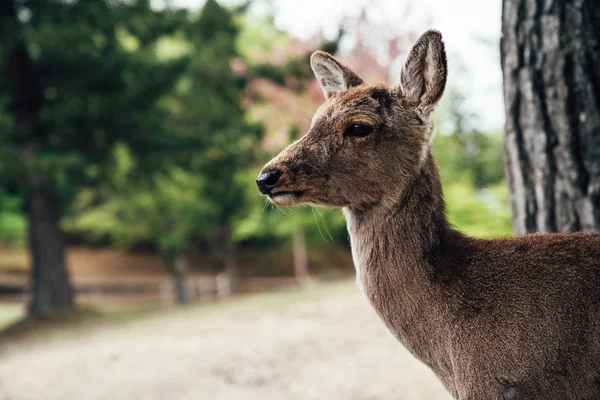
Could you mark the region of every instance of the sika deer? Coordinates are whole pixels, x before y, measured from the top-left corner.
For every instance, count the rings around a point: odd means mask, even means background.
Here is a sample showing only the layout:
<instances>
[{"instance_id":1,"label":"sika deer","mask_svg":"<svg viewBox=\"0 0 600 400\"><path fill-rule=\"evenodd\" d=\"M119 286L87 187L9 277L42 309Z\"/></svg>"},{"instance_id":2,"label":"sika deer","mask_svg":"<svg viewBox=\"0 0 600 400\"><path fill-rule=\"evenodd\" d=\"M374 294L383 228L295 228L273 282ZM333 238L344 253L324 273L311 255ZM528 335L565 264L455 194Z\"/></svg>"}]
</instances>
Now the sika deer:
<instances>
[{"instance_id":1,"label":"sika deer","mask_svg":"<svg viewBox=\"0 0 600 400\"><path fill-rule=\"evenodd\" d=\"M467 237L449 225L445 217L444 204L438 171L430 149L432 135L431 112L443 94L447 73L445 51L440 32L428 31L417 40L405 64L399 86L367 85L358 76L326 52L315 52L311 58L311 65L327 100L318 110L308 133L268 163L256 180L259 188L274 204L288 206L304 203L342 208L347 221L358 283L382 320L400 342L434 371L454 397L460 399L600 399L600 235L589 233L561 234L537 234L491 240Z\"/></svg>"}]
</instances>

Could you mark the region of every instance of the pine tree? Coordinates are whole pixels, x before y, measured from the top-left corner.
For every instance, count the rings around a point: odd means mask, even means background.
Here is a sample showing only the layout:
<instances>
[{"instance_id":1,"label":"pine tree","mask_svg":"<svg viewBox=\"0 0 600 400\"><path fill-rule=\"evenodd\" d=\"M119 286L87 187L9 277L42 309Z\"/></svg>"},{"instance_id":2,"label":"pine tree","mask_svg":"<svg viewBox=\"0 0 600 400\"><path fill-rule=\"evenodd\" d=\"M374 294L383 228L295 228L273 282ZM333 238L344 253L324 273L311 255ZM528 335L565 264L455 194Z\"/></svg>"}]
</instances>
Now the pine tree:
<instances>
[{"instance_id":1,"label":"pine tree","mask_svg":"<svg viewBox=\"0 0 600 400\"><path fill-rule=\"evenodd\" d=\"M166 93L183 71L185 61L162 62L156 57L155 45L162 36L180 29L183 13L167 10L158 12L152 9L148 1L113 2L81 0L74 2L44 1L0 1L0 47L2 58L0 81L0 92L8 94L7 109L13 121L13 131L2 135L3 143L21 164L16 168L0 168L3 182L20 189L26 195L29 226L29 246L32 257L32 296L29 314L45 316L74 307L73 294L65 261L65 249L59 224L65 211L81 186L100 183L104 177L103 166L116 143L127 143L132 150L144 155L161 136L161 116L156 106L157 100Z\"/></svg>"},{"instance_id":2,"label":"pine tree","mask_svg":"<svg viewBox=\"0 0 600 400\"><path fill-rule=\"evenodd\" d=\"M253 162L260 143L262 127L247 122L241 104L244 89L247 82L243 76L236 75L231 68L231 61L239 57L236 47L238 29L234 21L234 12L223 7L213 0L207 0L199 18L191 24L188 34L193 47L190 73L186 78L188 85L178 99L182 111L173 116L169 125L183 144L192 139L199 141L203 151L193 157L192 166L206 179L201 197L212 209L211 218L207 219L202 230L211 245L211 256L216 271L228 270L234 279L237 274L232 237L233 225L237 218L247 208L246 191L247 184L240 178Z\"/></svg>"}]
</instances>

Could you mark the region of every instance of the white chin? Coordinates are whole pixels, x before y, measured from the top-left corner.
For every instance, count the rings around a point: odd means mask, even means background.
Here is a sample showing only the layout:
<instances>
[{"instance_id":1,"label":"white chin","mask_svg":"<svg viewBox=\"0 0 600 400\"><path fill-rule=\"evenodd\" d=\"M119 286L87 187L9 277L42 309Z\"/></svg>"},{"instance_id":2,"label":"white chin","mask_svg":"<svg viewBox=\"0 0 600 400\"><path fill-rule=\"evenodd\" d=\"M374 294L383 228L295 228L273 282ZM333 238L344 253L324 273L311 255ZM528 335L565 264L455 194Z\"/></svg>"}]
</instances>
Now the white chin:
<instances>
[{"instance_id":1,"label":"white chin","mask_svg":"<svg viewBox=\"0 0 600 400\"><path fill-rule=\"evenodd\" d=\"M269 199L273 204L283 206L289 206L297 204L298 195L294 193L288 192L283 193L276 193L268 196Z\"/></svg>"}]
</instances>

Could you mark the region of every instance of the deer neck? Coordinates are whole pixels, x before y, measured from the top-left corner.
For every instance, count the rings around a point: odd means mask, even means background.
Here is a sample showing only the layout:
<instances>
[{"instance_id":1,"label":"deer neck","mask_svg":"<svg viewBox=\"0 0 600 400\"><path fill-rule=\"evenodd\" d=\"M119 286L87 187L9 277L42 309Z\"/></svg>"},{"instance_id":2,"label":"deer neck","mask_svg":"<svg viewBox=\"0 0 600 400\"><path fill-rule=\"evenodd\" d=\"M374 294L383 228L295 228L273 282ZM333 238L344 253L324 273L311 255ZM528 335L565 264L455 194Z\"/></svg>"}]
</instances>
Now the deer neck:
<instances>
[{"instance_id":1,"label":"deer neck","mask_svg":"<svg viewBox=\"0 0 600 400\"><path fill-rule=\"evenodd\" d=\"M402 197L392 206L377 206L364 210L344 208L351 240L352 253L357 273L357 280L372 305L391 331L411 352L434 368L431 364L436 347L431 341L431 337L441 337L445 335L431 335L436 330L442 329L444 313L448 300L445 295L443 282L449 276L440 265L441 250L448 236L454 233L445 219L442 192L436 165L430 153L420 172L408 186Z\"/></svg>"}]
</instances>

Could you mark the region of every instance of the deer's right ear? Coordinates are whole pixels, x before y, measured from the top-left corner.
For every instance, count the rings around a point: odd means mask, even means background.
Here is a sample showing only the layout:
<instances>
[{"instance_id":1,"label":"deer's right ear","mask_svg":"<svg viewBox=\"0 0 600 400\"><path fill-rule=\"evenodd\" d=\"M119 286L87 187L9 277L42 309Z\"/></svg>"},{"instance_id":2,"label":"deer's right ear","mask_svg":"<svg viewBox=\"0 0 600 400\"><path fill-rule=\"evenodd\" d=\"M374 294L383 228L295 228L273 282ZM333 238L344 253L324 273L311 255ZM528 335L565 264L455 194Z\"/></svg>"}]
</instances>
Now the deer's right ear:
<instances>
[{"instance_id":1,"label":"deer's right ear","mask_svg":"<svg viewBox=\"0 0 600 400\"><path fill-rule=\"evenodd\" d=\"M334 56L322 51L316 51L311 55L310 62L312 69L326 98L330 97L334 94L344 92L350 88L363 84L363 80L351 70L342 64Z\"/></svg>"},{"instance_id":2,"label":"deer's right ear","mask_svg":"<svg viewBox=\"0 0 600 400\"><path fill-rule=\"evenodd\" d=\"M425 114L429 114L433 109L435 105L441 98L445 88L447 77L447 63L445 49L440 31L430 30L422 35L415 43L402 70L400 88L402 95L408 104L420 108Z\"/></svg>"}]
</instances>

